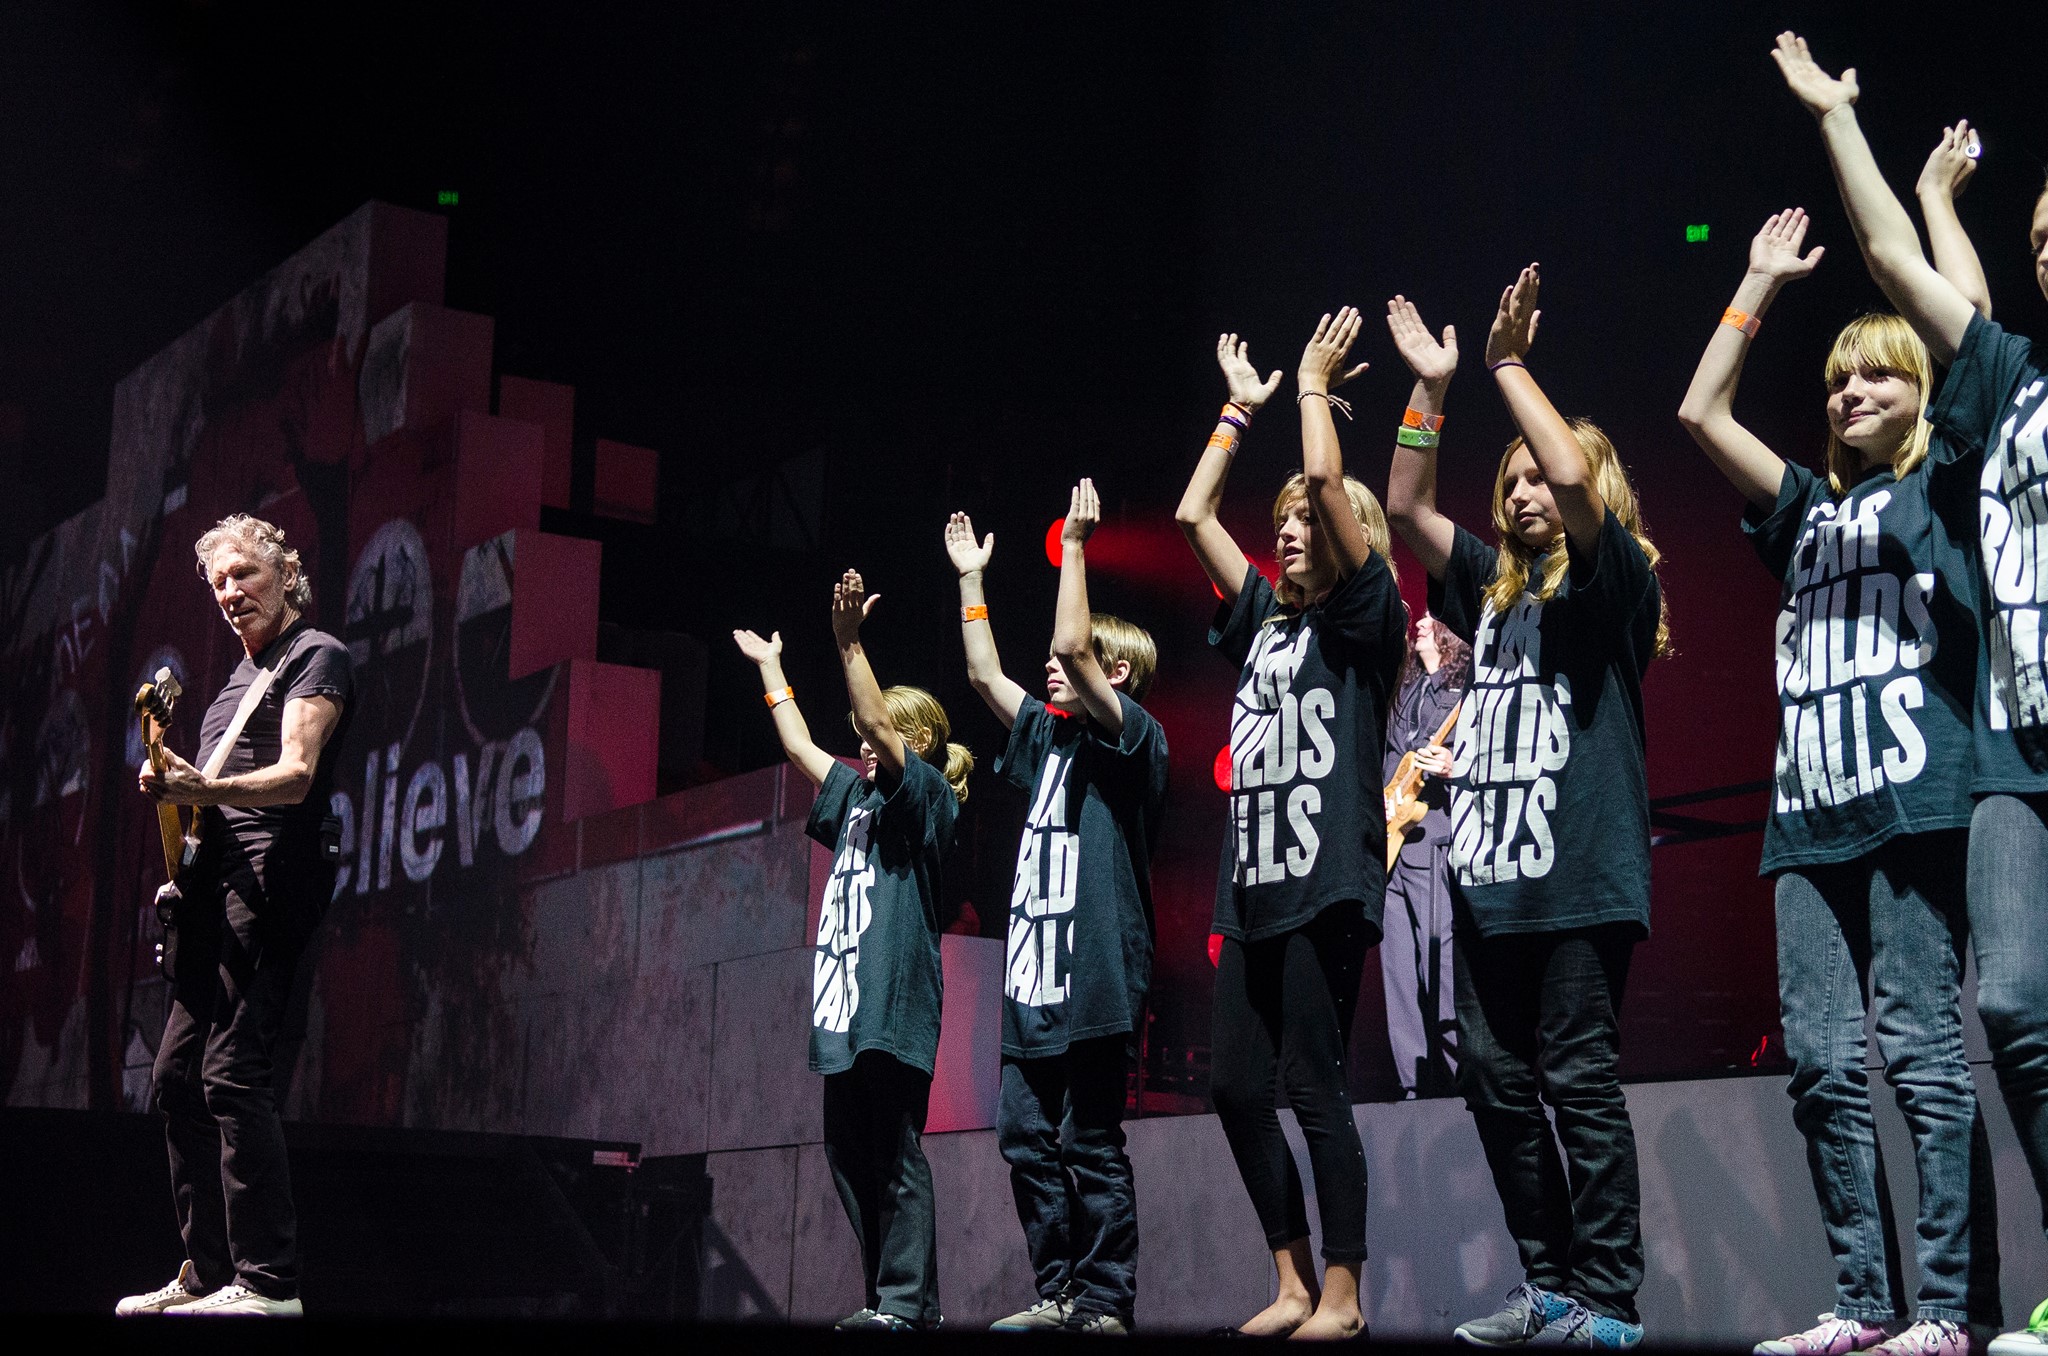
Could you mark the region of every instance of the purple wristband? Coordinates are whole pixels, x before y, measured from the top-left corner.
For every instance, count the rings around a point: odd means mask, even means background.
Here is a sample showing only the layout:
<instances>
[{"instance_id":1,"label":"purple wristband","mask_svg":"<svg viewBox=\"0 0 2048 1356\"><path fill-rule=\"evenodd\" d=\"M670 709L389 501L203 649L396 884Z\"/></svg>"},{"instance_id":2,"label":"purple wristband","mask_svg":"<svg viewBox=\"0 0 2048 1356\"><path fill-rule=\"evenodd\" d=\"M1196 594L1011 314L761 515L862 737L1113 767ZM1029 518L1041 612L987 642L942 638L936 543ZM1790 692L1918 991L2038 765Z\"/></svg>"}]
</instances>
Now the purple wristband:
<instances>
[{"instance_id":1,"label":"purple wristband","mask_svg":"<svg viewBox=\"0 0 2048 1356\"><path fill-rule=\"evenodd\" d=\"M1510 366L1522 367L1527 371L1527 364L1519 359L1507 358L1488 365L1489 372L1494 372L1503 367Z\"/></svg>"}]
</instances>

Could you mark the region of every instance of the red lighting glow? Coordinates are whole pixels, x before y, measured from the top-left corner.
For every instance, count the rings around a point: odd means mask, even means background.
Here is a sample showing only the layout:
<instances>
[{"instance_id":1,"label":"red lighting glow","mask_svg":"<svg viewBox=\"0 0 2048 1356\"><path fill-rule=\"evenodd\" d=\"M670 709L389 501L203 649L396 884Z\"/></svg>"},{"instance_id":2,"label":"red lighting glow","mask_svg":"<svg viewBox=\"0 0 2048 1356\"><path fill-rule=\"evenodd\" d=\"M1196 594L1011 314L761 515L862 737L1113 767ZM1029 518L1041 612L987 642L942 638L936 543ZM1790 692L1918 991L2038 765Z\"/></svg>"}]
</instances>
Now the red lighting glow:
<instances>
[{"instance_id":1,"label":"red lighting glow","mask_svg":"<svg viewBox=\"0 0 2048 1356\"><path fill-rule=\"evenodd\" d=\"M1207 953L1213 967L1220 967L1220 957L1223 940L1222 934L1210 933L1207 939Z\"/></svg>"},{"instance_id":2,"label":"red lighting glow","mask_svg":"<svg viewBox=\"0 0 2048 1356\"><path fill-rule=\"evenodd\" d=\"M1218 752L1213 762L1212 775L1218 789L1227 793L1231 790L1231 779L1232 771L1230 746L1225 745Z\"/></svg>"},{"instance_id":3,"label":"red lighting glow","mask_svg":"<svg viewBox=\"0 0 2048 1356\"><path fill-rule=\"evenodd\" d=\"M1065 519L1061 517L1053 521L1045 535L1045 553L1051 565L1057 569L1063 562L1062 535Z\"/></svg>"}]
</instances>

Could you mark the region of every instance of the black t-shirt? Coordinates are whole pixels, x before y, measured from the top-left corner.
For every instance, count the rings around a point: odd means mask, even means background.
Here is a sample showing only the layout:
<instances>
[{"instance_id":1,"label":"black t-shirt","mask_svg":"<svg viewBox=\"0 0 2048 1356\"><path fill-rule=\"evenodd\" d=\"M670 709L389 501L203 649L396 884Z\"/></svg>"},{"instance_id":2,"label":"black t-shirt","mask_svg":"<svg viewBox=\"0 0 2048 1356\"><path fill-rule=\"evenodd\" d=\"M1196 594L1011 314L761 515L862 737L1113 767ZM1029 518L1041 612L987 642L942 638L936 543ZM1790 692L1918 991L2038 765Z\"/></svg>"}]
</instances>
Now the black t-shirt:
<instances>
[{"instance_id":1,"label":"black t-shirt","mask_svg":"<svg viewBox=\"0 0 2048 1356\"><path fill-rule=\"evenodd\" d=\"M285 704L297 698L328 697L341 707L340 717L316 760L311 787L298 804L256 807L210 806L204 812L202 836L228 853L263 869L270 859L288 857L293 867L310 866L319 860L318 836L321 823L329 814L338 756L352 713L353 675L349 651L337 638L313 628L302 617L255 657L244 656L204 715L195 766L205 767L262 667L276 667L276 674L218 771L224 777L274 766L281 755Z\"/></svg>"},{"instance_id":2,"label":"black t-shirt","mask_svg":"<svg viewBox=\"0 0 2048 1356\"><path fill-rule=\"evenodd\" d=\"M1975 686L1974 488L1967 470L1946 459L1929 462L1899 482L1888 467L1870 472L1837 502L1826 479L1788 463L1776 505L1767 513L1747 509L1743 525L1765 566L1784 581L1776 627L1776 666L1781 722L1761 869L1767 876L1789 867L1845 861L1861 856L1895 835L1967 826L1970 820L1971 708Z\"/></svg>"},{"instance_id":3,"label":"black t-shirt","mask_svg":"<svg viewBox=\"0 0 2048 1356\"><path fill-rule=\"evenodd\" d=\"M1119 692L1123 721L1121 738L1112 742L1084 716L1064 716L1028 695L1021 704L996 771L1031 795L1011 896L1001 1045L1006 1056L1032 1058L1060 1054L1074 1041L1135 1031L1150 979L1154 943L1149 858L1159 830L1167 788L1168 750L1163 727L1134 700Z\"/></svg>"},{"instance_id":4,"label":"black t-shirt","mask_svg":"<svg viewBox=\"0 0 2048 1356\"><path fill-rule=\"evenodd\" d=\"M1389 723L1382 772L1382 783L1391 783L1404 754L1426 748L1465 692L1450 685L1448 673L1440 667L1435 673L1425 672L1401 689L1394 703ZM1401 861L1417 866L1434 867L1436 846L1448 835L1448 787L1442 779L1425 776L1419 796L1428 809L1423 819L1408 834L1401 850Z\"/></svg>"},{"instance_id":5,"label":"black t-shirt","mask_svg":"<svg viewBox=\"0 0 2048 1356\"><path fill-rule=\"evenodd\" d=\"M1385 881L1385 820L1379 771L1389 699L1405 655L1406 611L1387 563L1376 553L1318 602L1299 612L1284 611L1271 585L1250 565L1235 603L1219 609L1209 642L1241 669L1231 722L1231 811L1212 925L1215 932L1242 941L1259 941L1301 927L1334 903L1357 902L1377 932L1381 921Z\"/></svg>"},{"instance_id":6,"label":"black t-shirt","mask_svg":"<svg viewBox=\"0 0 2048 1356\"><path fill-rule=\"evenodd\" d=\"M1498 570L1498 550L1458 528L1444 578L1430 585L1430 611L1472 646L1472 678L1455 728L1450 809L1453 881L1481 935L1553 931L1618 921L1649 925L1649 828L1641 680L1655 652L1660 590L1644 552L1610 509L1589 559L1574 550L1566 580L1547 602L1530 590L1503 616L1484 597ZM1531 584L1541 581L1541 559L1531 567Z\"/></svg>"},{"instance_id":7,"label":"black t-shirt","mask_svg":"<svg viewBox=\"0 0 2048 1356\"><path fill-rule=\"evenodd\" d=\"M836 851L823 898L815 953L810 1068L823 1075L847 1071L860 1051L880 1050L929 1074L935 1065L941 1017L942 975L937 910L942 859L952 844L959 809L954 793L939 770L906 747L904 774L886 791L835 761L814 802L805 832Z\"/></svg>"},{"instance_id":8,"label":"black t-shirt","mask_svg":"<svg viewBox=\"0 0 2048 1356\"><path fill-rule=\"evenodd\" d=\"M1975 793L2029 793L2048 791L2048 460L2048 352L1977 314L1973 317L1930 417L1939 438L1953 440L1964 453L1980 453L1979 515L1983 590L1979 602L1983 619L1974 723Z\"/></svg>"}]
</instances>

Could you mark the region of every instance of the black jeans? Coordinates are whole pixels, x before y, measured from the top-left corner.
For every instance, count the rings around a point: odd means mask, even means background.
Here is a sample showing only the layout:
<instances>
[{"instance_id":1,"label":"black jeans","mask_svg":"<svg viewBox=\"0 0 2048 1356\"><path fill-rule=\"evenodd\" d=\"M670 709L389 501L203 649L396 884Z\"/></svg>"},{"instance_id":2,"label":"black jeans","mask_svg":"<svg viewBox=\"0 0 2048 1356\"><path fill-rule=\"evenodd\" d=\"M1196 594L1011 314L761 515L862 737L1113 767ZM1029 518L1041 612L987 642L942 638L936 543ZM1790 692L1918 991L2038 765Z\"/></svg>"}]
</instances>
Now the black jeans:
<instances>
[{"instance_id":1,"label":"black jeans","mask_svg":"<svg viewBox=\"0 0 2048 1356\"><path fill-rule=\"evenodd\" d=\"M938 1294L935 1203L931 1172L920 1143L928 1113L931 1077L881 1051L860 1052L850 1070L825 1077L823 1124L825 1156L836 1187L861 1248L867 1308L915 1322L936 1322L941 1316Z\"/></svg>"},{"instance_id":2,"label":"black jeans","mask_svg":"<svg viewBox=\"0 0 2048 1356\"><path fill-rule=\"evenodd\" d=\"M1138 1240L1134 1181L1121 1124L1125 1105L1129 1035L1121 1034L1073 1042L1065 1053L1043 1058L1003 1058L997 1128L1001 1153L1010 1166L1012 1190L1040 1296L1050 1300L1073 1286L1075 1309L1120 1316L1127 1324L1134 1313Z\"/></svg>"},{"instance_id":3,"label":"black jeans","mask_svg":"<svg viewBox=\"0 0 2048 1356\"><path fill-rule=\"evenodd\" d=\"M1634 1301L1643 1276L1638 1169L1633 1134L1617 1073L1619 1045L1618 1016L1632 950L1641 930L1628 924L1481 939L1461 907L1453 958L1460 1032L1459 1088L1471 1110L1529 1283L1573 1298L1597 1314L1638 1322ZM1556 1115L1556 1139L1543 1109L1546 1102Z\"/></svg>"},{"instance_id":4,"label":"black jeans","mask_svg":"<svg viewBox=\"0 0 2048 1356\"><path fill-rule=\"evenodd\" d=\"M154 1067L154 1102L165 1118L174 1203L186 1252L201 1285L210 1290L235 1281L271 1299L297 1296L296 1222L285 1143L273 1091L273 1055L300 956L326 895L305 898L332 877L316 871L294 889L267 892L252 870L233 873L226 885L195 880L178 910L170 1009Z\"/></svg>"},{"instance_id":5,"label":"black jeans","mask_svg":"<svg viewBox=\"0 0 2048 1356\"><path fill-rule=\"evenodd\" d=\"M1327 1262L1343 1264L1365 1260L1366 1165L1349 1098L1345 1062L1365 956L1377 939L1357 902L1334 904L1298 930L1249 944L1223 939L1212 1007L1212 1099L1269 1246L1276 1250L1310 1236L1300 1178L1277 1117L1276 1088L1283 1083L1307 1145L1323 1229L1322 1253Z\"/></svg>"}]
</instances>

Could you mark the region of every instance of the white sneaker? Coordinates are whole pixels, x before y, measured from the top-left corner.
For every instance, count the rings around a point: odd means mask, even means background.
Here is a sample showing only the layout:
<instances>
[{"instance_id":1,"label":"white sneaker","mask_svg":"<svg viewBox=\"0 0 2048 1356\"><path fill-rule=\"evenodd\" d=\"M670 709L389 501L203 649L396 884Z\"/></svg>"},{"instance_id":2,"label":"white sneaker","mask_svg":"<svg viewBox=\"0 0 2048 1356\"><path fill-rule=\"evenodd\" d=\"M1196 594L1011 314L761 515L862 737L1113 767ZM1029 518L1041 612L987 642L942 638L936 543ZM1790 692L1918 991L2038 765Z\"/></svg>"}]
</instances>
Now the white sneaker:
<instances>
[{"instance_id":1,"label":"white sneaker","mask_svg":"<svg viewBox=\"0 0 2048 1356\"><path fill-rule=\"evenodd\" d=\"M175 1304L162 1310L164 1314L182 1316L242 1316L303 1317L303 1305L297 1297L285 1300L270 1299L236 1282L224 1287L208 1296L185 1303Z\"/></svg>"},{"instance_id":2,"label":"white sneaker","mask_svg":"<svg viewBox=\"0 0 2048 1356\"><path fill-rule=\"evenodd\" d=\"M116 1316L123 1317L161 1313L172 1307L186 1305L204 1297L206 1293L196 1289L197 1281L190 1260L181 1263L177 1278L154 1292L126 1297L118 1301L115 1311Z\"/></svg>"}]
</instances>

